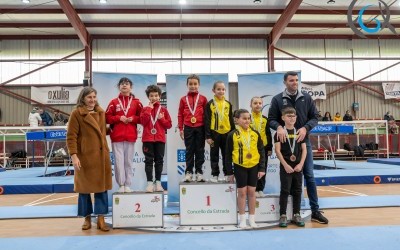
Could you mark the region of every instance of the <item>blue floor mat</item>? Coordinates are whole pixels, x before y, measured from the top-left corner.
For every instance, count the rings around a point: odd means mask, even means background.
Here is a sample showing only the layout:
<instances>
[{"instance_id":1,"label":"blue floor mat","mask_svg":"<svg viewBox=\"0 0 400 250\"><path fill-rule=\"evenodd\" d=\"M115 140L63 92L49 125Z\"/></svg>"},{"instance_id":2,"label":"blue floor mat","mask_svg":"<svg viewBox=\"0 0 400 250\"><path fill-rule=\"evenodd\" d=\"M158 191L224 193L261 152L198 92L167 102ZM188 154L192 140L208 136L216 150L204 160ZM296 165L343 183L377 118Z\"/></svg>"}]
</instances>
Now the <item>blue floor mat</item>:
<instances>
[{"instance_id":1,"label":"blue floor mat","mask_svg":"<svg viewBox=\"0 0 400 250\"><path fill-rule=\"evenodd\" d=\"M121 235L81 236L11 238L0 239L0 244L3 249L7 249L20 250L24 249L39 250L43 249L62 250L89 249L111 249L115 250L136 249L165 249L184 250L189 249L194 250L219 249L274 249L278 250L305 249L309 250L332 249L350 250L365 249L375 249L394 250L399 248L400 238L400 226L372 226L368 227L353 227L333 228L288 230L267 230L209 233L205 232L201 233L179 233Z\"/></svg>"}]
</instances>

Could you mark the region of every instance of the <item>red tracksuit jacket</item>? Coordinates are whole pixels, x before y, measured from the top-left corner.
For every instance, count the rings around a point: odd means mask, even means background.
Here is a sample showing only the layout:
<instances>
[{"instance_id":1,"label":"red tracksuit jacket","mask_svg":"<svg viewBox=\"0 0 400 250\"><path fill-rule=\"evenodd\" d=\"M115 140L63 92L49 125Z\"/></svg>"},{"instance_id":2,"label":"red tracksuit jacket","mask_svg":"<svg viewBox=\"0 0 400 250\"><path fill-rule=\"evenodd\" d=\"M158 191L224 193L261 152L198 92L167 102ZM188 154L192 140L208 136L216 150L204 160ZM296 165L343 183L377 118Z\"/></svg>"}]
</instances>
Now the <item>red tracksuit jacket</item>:
<instances>
[{"instance_id":1,"label":"red tracksuit jacket","mask_svg":"<svg viewBox=\"0 0 400 250\"><path fill-rule=\"evenodd\" d=\"M136 142L137 138L137 124L140 123L140 114L143 107L139 99L135 98L132 94L129 96L124 96L120 94L118 97L110 101L106 111L106 120L107 124L110 124L110 135L112 142L121 142L125 141L132 142ZM127 108L130 98L132 98L129 109L127 113L126 117L132 117L132 122L126 124L120 121L120 117L125 115L123 109Z\"/></svg>"},{"instance_id":2,"label":"red tracksuit jacket","mask_svg":"<svg viewBox=\"0 0 400 250\"><path fill-rule=\"evenodd\" d=\"M207 102L207 98L197 92L190 92L187 94L189 103L192 110L193 110L197 95L200 95L199 98L196 110L195 111L194 117L196 118L196 123L191 123L191 119L193 115L192 115L190 111L186 100L186 96L183 96L180 100L179 108L178 113L178 126L180 131L184 130L183 129L183 126L193 127L197 127L204 126L204 113L206 108Z\"/></svg>"},{"instance_id":3,"label":"red tracksuit jacket","mask_svg":"<svg viewBox=\"0 0 400 250\"><path fill-rule=\"evenodd\" d=\"M172 123L171 118L168 111L165 107L161 106L160 115L162 112L165 116L161 119L157 119L156 123L155 123L154 127L157 131L157 133L153 135L151 132L151 130L153 127L151 120L151 116L155 118L158 109L161 104L158 102L154 103L154 108L144 107L140 115L140 122L143 126L142 142L161 142L165 143L166 141L165 134L166 130L172 128Z\"/></svg>"}]
</instances>

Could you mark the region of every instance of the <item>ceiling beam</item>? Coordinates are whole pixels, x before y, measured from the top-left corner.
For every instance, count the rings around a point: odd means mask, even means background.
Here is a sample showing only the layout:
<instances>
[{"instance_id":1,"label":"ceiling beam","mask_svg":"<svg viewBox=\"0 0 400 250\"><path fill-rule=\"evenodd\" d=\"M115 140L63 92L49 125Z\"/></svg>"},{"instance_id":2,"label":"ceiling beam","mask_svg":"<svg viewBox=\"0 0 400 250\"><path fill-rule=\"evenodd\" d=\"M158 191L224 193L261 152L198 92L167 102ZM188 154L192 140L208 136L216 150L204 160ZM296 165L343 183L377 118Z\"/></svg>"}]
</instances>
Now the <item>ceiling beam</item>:
<instances>
[{"instance_id":1,"label":"ceiling beam","mask_svg":"<svg viewBox=\"0 0 400 250\"><path fill-rule=\"evenodd\" d=\"M283 32L300 6L302 2L302 0L291 0L284 11L281 15L272 29L270 33L270 38L271 38L269 46L274 46L279 39Z\"/></svg>"},{"instance_id":2,"label":"ceiling beam","mask_svg":"<svg viewBox=\"0 0 400 250\"><path fill-rule=\"evenodd\" d=\"M182 39L265 39L269 36L266 34L196 34L181 34L183 35L175 34L142 34L138 35L132 34L95 34L90 36L93 39L180 39L182 36ZM0 40L52 40L73 39L79 39L77 35L0 35ZM280 39L350 39L365 39L359 37L355 35L332 35L316 34L312 35L308 34L283 34ZM399 37L395 35L378 35L374 36L367 36L368 39L388 39L390 40L399 39Z\"/></svg>"},{"instance_id":3,"label":"ceiling beam","mask_svg":"<svg viewBox=\"0 0 400 250\"><path fill-rule=\"evenodd\" d=\"M246 15L257 14L275 14L279 15L283 13L284 9L248 8L250 9L215 9L211 8L207 9L182 9L178 8L164 9L152 9L138 8L126 9L106 8L102 9L92 8L88 8L84 9L76 9L77 14L182 14L193 14L237 14L241 15L246 14ZM64 13L62 9L24 8L25 9L11 8L0 8L0 14L60 14ZM347 15L347 9L323 9L320 8L316 9L301 9L297 10L296 14L301 15ZM380 10L378 9L368 9L363 13L367 15L381 15ZM390 10L390 15L400 15L400 9L392 10ZM353 15L358 15L359 10L353 10Z\"/></svg>"},{"instance_id":4,"label":"ceiling beam","mask_svg":"<svg viewBox=\"0 0 400 250\"><path fill-rule=\"evenodd\" d=\"M212 28L217 27L233 27L231 28L240 27L274 27L275 23L271 22L211 22L213 23L205 22L149 22L106 22L85 22L84 24L86 28L116 28L139 27L137 28L146 27L150 28L155 27L167 28L176 27L208 27ZM14 23L0 23L0 28L68 28L72 27L72 23L58 23L54 22L50 23L28 23L22 22L18 23L12 22ZM327 23L305 22L303 23L289 23L286 27L301 28L348 28L347 23ZM365 26L372 28L377 25L373 23L370 23ZM391 25L396 28L400 28L400 23L395 23Z\"/></svg>"},{"instance_id":5,"label":"ceiling beam","mask_svg":"<svg viewBox=\"0 0 400 250\"><path fill-rule=\"evenodd\" d=\"M60 6L75 30L80 40L84 46L85 47L89 47L90 45L90 36L85 26L79 17L69 0L57 0Z\"/></svg>"}]
</instances>

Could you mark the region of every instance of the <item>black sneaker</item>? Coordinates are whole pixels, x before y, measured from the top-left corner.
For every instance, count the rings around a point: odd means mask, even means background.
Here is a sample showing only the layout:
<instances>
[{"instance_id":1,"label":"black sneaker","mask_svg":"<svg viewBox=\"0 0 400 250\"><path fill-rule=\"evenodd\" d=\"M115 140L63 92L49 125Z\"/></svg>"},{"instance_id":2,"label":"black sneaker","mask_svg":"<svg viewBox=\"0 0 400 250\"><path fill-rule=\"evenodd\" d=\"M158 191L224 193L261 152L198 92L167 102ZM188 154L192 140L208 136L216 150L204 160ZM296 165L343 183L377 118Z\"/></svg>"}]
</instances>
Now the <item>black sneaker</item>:
<instances>
[{"instance_id":1,"label":"black sneaker","mask_svg":"<svg viewBox=\"0 0 400 250\"><path fill-rule=\"evenodd\" d=\"M315 222L317 222L321 224L327 224L329 223L328 219L324 216L321 214L324 212L320 211L314 211L316 212L312 212L311 220Z\"/></svg>"}]
</instances>

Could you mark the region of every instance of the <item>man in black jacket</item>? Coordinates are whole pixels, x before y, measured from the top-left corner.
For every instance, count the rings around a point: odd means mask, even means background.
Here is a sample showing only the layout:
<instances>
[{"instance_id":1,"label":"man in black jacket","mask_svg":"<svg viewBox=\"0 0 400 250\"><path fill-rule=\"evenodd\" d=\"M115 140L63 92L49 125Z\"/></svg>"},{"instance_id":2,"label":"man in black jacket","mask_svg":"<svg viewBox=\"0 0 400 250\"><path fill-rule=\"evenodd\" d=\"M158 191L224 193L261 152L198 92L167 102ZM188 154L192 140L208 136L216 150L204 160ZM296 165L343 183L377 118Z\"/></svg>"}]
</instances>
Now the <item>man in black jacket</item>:
<instances>
[{"instance_id":1,"label":"man in black jacket","mask_svg":"<svg viewBox=\"0 0 400 250\"><path fill-rule=\"evenodd\" d=\"M276 130L278 139L282 142L286 142L286 132L282 118L281 110L287 107L292 107L296 109L297 115L295 126L297 130L297 141L301 141L305 139L307 150L307 156L304 164L303 171L304 177L306 182L307 192L310 202L312 213L312 220L322 224L328 224L328 219L324 217L319 209L317 190L313 170L314 170L312 149L310 141L308 137L309 131L315 127L318 123L318 112L312 99L311 96L298 90L298 76L296 72L289 71L284 76L284 82L286 89L281 93L273 97L269 111L268 118L270 122L270 128Z\"/></svg>"}]
</instances>

